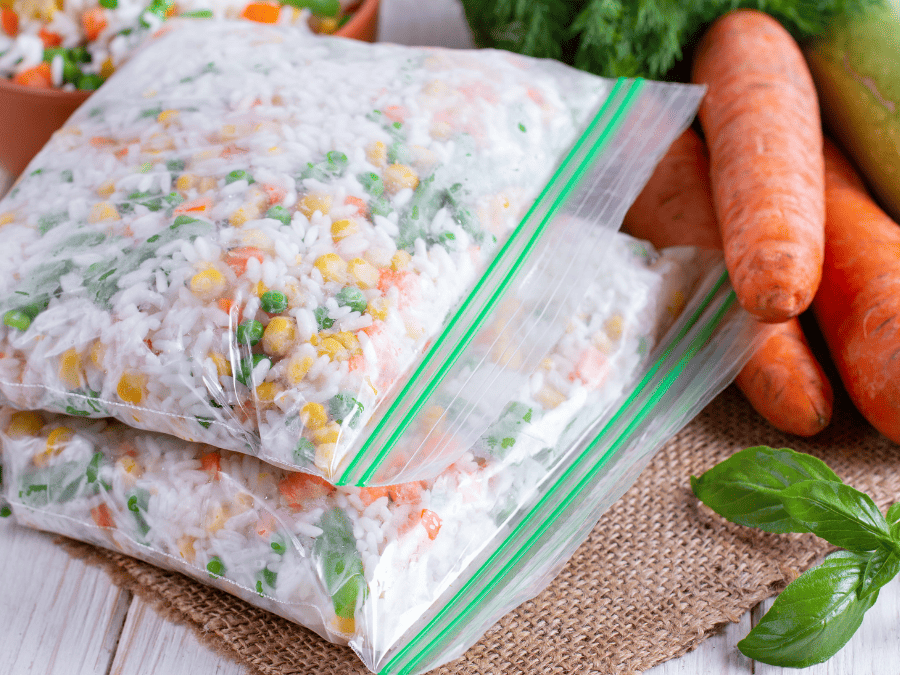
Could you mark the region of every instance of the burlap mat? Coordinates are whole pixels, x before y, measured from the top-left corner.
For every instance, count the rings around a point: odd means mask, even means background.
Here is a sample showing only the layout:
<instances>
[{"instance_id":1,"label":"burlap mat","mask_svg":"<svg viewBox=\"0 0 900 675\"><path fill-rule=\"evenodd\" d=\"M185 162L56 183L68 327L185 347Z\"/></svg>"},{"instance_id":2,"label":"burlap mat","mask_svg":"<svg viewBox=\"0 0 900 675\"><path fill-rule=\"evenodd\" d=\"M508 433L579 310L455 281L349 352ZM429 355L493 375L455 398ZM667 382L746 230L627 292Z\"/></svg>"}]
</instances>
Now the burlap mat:
<instances>
[{"instance_id":1,"label":"burlap mat","mask_svg":"<svg viewBox=\"0 0 900 675\"><path fill-rule=\"evenodd\" d=\"M828 547L811 535L774 535L728 524L696 501L687 481L741 448L763 444L808 452L826 461L846 482L871 494L882 509L900 497L900 447L881 437L859 417L839 391L832 425L812 442L775 432L754 413L735 389L728 389L658 453L636 484L604 516L558 578L544 592L501 619L466 655L434 672L444 675L477 673L545 675L636 673L691 650L725 622L737 621L744 612L776 592L825 553ZM255 671L266 675L332 675L368 672L349 649L336 647L300 627L177 574L168 573L120 555L69 542L68 549L106 566L118 583L157 607L165 616L194 627L204 643Z\"/></svg>"}]
</instances>

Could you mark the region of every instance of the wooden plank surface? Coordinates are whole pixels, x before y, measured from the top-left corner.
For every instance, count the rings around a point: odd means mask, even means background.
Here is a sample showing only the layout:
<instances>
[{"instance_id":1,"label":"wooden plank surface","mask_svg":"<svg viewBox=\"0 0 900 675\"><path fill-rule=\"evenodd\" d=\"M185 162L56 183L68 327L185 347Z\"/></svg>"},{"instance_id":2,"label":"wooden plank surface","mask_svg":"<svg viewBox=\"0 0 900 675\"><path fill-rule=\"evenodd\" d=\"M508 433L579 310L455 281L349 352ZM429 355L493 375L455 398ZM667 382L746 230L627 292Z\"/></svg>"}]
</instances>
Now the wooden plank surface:
<instances>
[{"instance_id":1,"label":"wooden plank surface","mask_svg":"<svg viewBox=\"0 0 900 675\"><path fill-rule=\"evenodd\" d=\"M71 557L52 541L52 536L9 524L9 519L4 519L0 529L0 568L5 583L0 584L0 673L12 675L95 675L105 673L115 651L131 598L130 594L115 587L105 572Z\"/></svg>"}]
</instances>

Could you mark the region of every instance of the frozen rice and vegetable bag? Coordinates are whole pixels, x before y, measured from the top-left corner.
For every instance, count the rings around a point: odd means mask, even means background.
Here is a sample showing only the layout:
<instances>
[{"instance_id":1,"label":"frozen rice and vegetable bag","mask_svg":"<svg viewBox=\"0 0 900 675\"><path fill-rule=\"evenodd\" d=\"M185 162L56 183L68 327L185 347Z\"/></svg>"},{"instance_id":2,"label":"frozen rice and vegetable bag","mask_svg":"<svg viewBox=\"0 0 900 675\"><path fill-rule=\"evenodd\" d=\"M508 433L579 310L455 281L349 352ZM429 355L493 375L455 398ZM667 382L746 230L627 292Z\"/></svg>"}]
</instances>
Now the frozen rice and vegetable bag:
<instances>
[{"instance_id":1,"label":"frozen rice and vegetable bag","mask_svg":"<svg viewBox=\"0 0 900 675\"><path fill-rule=\"evenodd\" d=\"M563 331L615 230L661 154L693 116L702 88L640 81L607 81L560 64L493 51L460 51L367 44L243 22L198 22L169 28L121 69L56 133L0 205L0 392L12 406L118 419L127 424L258 456L270 463L319 475L336 484L381 484L433 477L465 451L537 367ZM490 391L490 400L465 400L473 390Z\"/></svg>"},{"instance_id":2,"label":"frozen rice and vegetable bag","mask_svg":"<svg viewBox=\"0 0 900 675\"><path fill-rule=\"evenodd\" d=\"M187 574L308 627L334 642L350 644L370 670L388 674L424 672L462 653L501 615L539 592L591 530L602 512L632 483L655 450L729 382L752 348L755 322L737 306L719 253L710 258L687 247L656 252L644 244L618 233L604 261L622 270L614 281L600 273L571 319L573 328L554 344L542 369L545 382L569 395L549 400L525 385L493 420L484 438L434 478L384 487L333 486L317 476L275 468L256 458L127 427L118 422L4 408L1 412L3 495L19 523L89 541ZM566 376L586 343L605 327L631 346L629 360L605 375L610 386L605 393L578 385ZM582 361L576 366L597 378L596 362Z\"/></svg>"}]
</instances>

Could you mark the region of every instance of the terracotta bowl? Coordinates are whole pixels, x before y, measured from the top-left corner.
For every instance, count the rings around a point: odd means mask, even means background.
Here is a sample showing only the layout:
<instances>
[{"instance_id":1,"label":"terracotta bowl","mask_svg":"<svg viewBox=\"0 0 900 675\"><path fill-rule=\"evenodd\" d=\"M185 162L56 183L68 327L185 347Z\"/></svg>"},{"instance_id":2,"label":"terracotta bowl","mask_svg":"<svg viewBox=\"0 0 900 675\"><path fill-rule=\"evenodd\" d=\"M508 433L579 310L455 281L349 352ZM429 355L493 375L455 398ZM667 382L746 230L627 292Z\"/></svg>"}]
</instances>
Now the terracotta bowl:
<instances>
[{"instance_id":1,"label":"terracotta bowl","mask_svg":"<svg viewBox=\"0 0 900 675\"><path fill-rule=\"evenodd\" d=\"M90 95L91 91L67 91L55 89L38 89L19 85L0 77L0 166L14 177L21 173L30 161L49 139L52 134L64 124L66 120ZM336 32L338 36L373 42L377 36L379 0L363 0L351 19Z\"/></svg>"}]
</instances>

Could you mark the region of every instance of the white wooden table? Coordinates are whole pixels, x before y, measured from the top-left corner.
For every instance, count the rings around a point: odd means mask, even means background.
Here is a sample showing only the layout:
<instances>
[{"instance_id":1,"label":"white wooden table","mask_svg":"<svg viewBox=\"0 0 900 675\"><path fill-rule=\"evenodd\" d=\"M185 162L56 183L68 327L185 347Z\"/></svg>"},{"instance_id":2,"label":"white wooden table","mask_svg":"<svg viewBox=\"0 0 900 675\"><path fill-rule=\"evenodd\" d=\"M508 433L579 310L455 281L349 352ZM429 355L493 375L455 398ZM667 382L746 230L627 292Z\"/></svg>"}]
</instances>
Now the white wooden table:
<instances>
[{"instance_id":1,"label":"white wooden table","mask_svg":"<svg viewBox=\"0 0 900 675\"><path fill-rule=\"evenodd\" d=\"M189 629L163 620L147 604L114 586L104 571L72 558L52 542L52 536L16 526L9 518L0 522L0 675L246 675L247 670L203 647ZM660 665L647 672L653 675L778 675L784 672L806 675L895 675L900 672L900 577L885 587L875 607L869 612L859 632L837 656L825 664L801 670L788 670L753 662L742 656L735 646L770 605L768 601L706 641L694 652ZM466 47L472 45L457 0L383 0L380 39L400 43ZM8 177L0 176L0 194L4 193Z\"/></svg>"}]
</instances>

